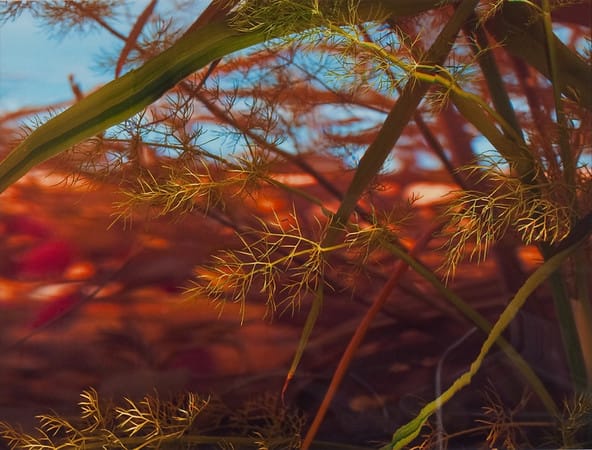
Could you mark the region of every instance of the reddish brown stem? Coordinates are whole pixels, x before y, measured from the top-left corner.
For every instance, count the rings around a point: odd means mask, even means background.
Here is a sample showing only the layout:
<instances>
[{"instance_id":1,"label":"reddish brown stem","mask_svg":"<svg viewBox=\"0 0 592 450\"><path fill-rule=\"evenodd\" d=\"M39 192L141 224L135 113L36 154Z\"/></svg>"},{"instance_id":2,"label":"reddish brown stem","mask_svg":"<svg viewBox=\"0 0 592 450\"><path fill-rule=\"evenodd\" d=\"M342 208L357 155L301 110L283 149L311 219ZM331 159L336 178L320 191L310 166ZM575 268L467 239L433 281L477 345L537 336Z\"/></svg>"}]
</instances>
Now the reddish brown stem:
<instances>
[{"instance_id":1,"label":"reddish brown stem","mask_svg":"<svg viewBox=\"0 0 592 450\"><path fill-rule=\"evenodd\" d=\"M130 33L126 39L125 44L117 60L115 71L115 78L118 78L129 54L137 44L137 41L146 23L151 16L156 6L157 0L152 0L137 19Z\"/></svg>"},{"instance_id":2,"label":"reddish brown stem","mask_svg":"<svg viewBox=\"0 0 592 450\"><path fill-rule=\"evenodd\" d=\"M301 445L301 450L308 450L312 444L315 437L347 371L358 349L376 316L382 308L408 267L406 262L399 260L395 265L393 273L381 290L356 329L344 352L334 373L326 393L309 429ZM415 255L423 249L431 239L435 232L442 226L438 224L426 231L417 242L411 251L411 255Z\"/></svg>"}]
</instances>

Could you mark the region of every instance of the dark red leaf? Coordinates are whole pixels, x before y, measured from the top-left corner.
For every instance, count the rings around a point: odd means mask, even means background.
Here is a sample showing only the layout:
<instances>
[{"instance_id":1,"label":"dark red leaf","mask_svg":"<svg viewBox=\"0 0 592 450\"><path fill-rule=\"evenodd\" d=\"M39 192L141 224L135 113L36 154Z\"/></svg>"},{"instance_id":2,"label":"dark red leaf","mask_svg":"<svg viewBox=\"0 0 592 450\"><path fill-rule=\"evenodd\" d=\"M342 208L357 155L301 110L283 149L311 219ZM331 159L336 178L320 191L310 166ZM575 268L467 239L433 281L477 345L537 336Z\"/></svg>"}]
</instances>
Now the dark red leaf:
<instances>
[{"instance_id":1,"label":"dark red leaf","mask_svg":"<svg viewBox=\"0 0 592 450\"><path fill-rule=\"evenodd\" d=\"M72 261L72 250L70 245L64 241L60 240L50 240L43 243L30 249L20 256L16 264L15 276L27 278L44 278L61 274Z\"/></svg>"}]
</instances>

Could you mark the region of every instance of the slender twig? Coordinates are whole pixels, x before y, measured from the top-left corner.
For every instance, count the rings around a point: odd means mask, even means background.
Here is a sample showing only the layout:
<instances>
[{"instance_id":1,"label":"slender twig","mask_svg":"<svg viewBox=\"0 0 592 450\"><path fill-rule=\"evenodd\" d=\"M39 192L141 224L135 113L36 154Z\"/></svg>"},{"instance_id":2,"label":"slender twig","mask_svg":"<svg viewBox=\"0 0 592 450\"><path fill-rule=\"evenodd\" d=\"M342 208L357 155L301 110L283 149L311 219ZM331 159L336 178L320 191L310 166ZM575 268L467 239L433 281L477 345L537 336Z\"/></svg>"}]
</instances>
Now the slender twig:
<instances>
[{"instance_id":1,"label":"slender twig","mask_svg":"<svg viewBox=\"0 0 592 450\"><path fill-rule=\"evenodd\" d=\"M381 290L356 329L343 354L334 373L328 388L311 425L308 430L302 443L301 449L306 450L310 447L320 427L338 389L354 357L356 352L373 322L376 316L381 310L402 276L404 275L409 266L405 261L401 260L395 263L394 271ZM437 225L431 227L423 233L411 251L411 255L415 255L424 249L432 238L434 234L441 226Z\"/></svg>"}]
</instances>

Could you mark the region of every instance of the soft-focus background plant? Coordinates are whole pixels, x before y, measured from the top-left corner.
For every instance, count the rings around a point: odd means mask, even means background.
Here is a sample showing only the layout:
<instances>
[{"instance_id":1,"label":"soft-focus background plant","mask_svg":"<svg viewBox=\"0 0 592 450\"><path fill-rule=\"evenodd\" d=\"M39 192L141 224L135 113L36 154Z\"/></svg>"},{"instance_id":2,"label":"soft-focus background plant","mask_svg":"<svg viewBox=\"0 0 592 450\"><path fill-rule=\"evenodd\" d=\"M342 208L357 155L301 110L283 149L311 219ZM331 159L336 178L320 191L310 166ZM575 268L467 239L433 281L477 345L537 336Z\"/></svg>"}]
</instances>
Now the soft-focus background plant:
<instances>
[{"instance_id":1,"label":"soft-focus background plant","mask_svg":"<svg viewBox=\"0 0 592 450\"><path fill-rule=\"evenodd\" d=\"M112 71L115 81L86 93L70 78L73 106L61 114L64 106L24 108L2 116L2 147L9 154L0 165L4 259L0 266L6 299L49 298L48 305L32 314L29 325L3 336L8 373L43 378L36 348L50 354L48 372L61 354L59 337L71 339L95 318L100 325L90 343L122 357L121 367L145 366L129 376L144 380L133 388L104 371L82 398L82 423L43 414L41 441L4 423L3 434L15 448L55 448L61 443L138 448L143 445L207 445L320 447L358 445L398 448L412 443L439 448L461 444L504 447L583 446L590 442L590 390L592 375L592 315L588 291L590 211L590 5L585 2L423 1L335 1L153 2L134 15L125 1L15 2L3 4L2 19L9 22L27 13L65 40L95 30L121 40L98 57L96 66ZM182 392L205 389L239 402L247 392L271 390L309 419L266 405L242 422L216 402ZM174 340L166 324L178 324L179 309L146 322L148 305L163 303L154 299L181 287L184 303L208 312L208 321L185 321ZM271 350L278 359L266 365L266 353L245 351L258 342L239 325L253 325L256 316L269 322L264 331L277 330L288 342ZM94 382L101 363L87 347L79 346L77 383ZM161 404L154 387L182 397L155 416L142 411ZM99 406L99 398L124 394L123 406ZM10 405L25 397L27 382L14 389ZM127 311L125 320L105 319L115 312ZM11 306L7 321L24 316ZM292 414L287 427L278 426L284 414ZM13 359L25 349L28 360Z\"/></svg>"}]
</instances>

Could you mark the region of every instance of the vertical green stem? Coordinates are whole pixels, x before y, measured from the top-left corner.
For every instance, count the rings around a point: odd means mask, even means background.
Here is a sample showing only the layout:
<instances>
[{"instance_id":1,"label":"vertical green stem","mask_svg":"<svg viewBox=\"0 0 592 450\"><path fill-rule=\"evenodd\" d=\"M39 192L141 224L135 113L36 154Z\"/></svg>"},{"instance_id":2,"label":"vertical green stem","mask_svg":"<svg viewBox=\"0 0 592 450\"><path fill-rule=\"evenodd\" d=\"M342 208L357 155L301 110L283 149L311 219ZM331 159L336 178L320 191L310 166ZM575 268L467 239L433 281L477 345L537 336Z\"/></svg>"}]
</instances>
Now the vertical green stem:
<instances>
[{"instance_id":1,"label":"vertical green stem","mask_svg":"<svg viewBox=\"0 0 592 450\"><path fill-rule=\"evenodd\" d=\"M588 284L590 275L589 261L583 248L580 248L575 254L573 258L575 269L575 297L571 302L576 327L579 337L585 367L587 374L587 389L592 391L592 305L590 299Z\"/></svg>"},{"instance_id":2,"label":"vertical green stem","mask_svg":"<svg viewBox=\"0 0 592 450\"><path fill-rule=\"evenodd\" d=\"M568 289L559 271L550 277L553 295L566 353L572 376L575 390L580 391L587 385L587 378L586 359L591 359L583 351L581 338L589 335L592 322L587 323L583 319L575 320L573 306L586 304L584 299L576 300L573 304L569 297ZM552 86L558 132L559 155L562 161L564 182L567 188L568 198L574 220L577 213L577 201L575 189L576 171L575 163L569 140L567 119L564 112L560 86L561 82L556 48L552 25L550 4L548 0L542 0L542 7L543 25L546 44L546 53L549 75ZM589 360L588 365L592 364Z\"/></svg>"},{"instance_id":3,"label":"vertical green stem","mask_svg":"<svg viewBox=\"0 0 592 450\"><path fill-rule=\"evenodd\" d=\"M555 37L553 33L549 0L542 0L543 14L543 20L546 42L547 57L549 69L550 79L552 86L558 130L559 146L560 155L563 166L564 179L567 186L573 189L575 187L576 171L575 163L569 142L567 123L567 119L563 107L563 102L561 97L560 78L560 69L558 64L557 53L554 43ZM575 201L575 192L569 192L573 195L570 200Z\"/></svg>"},{"instance_id":4,"label":"vertical green stem","mask_svg":"<svg viewBox=\"0 0 592 450\"><path fill-rule=\"evenodd\" d=\"M584 314L589 304L585 300L571 303L563 275L559 271L548 277L562 334L562 338L575 389L581 391L586 379L586 366L592 367L592 361L585 361L592 358L587 357L581 346L583 337L589 337L591 325L583 318L575 319L572 307L580 308ZM563 164L564 178L567 187L570 206L575 215L577 206L575 202L575 167L567 133L567 122L563 109L555 43L553 34L548 0L543 0L543 18L549 74L552 83L559 136L559 153ZM482 28L478 27L471 31L475 41L474 49L489 89L495 109L514 130L519 137L523 134L517 120L498 68L491 52L481 50L488 47L487 37ZM520 179L526 184L535 184L537 176L542 177L535 169L537 165L533 155L525 152L522 156L528 155L532 161L527 165L523 164L517 165L518 168L531 166L527 173L519 173ZM551 253L543 248L543 254L547 260Z\"/></svg>"},{"instance_id":5,"label":"vertical green stem","mask_svg":"<svg viewBox=\"0 0 592 450\"><path fill-rule=\"evenodd\" d=\"M326 234L322 243L322 247L329 247L338 242L344 227L363 193L379 171L412 117L421 101L431 85L426 82L418 81L406 85L393 108L389 113L376 138L370 145L361 159L359 165L336 213L332 218ZM443 28L434 42L424 56L423 65L439 65L443 64L453 45L460 29L473 12L479 0L463 0L456 9L453 15ZM284 392L289 381L293 378L323 303L323 284L318 288L293 360L287 375Z\"/></svg>"},{"instance_id":6,"label":"vertical green stem","mask_svg":"<svg viewBox=\"0 0 592 450\"><path fill-rule=\"evenodd\" d=\"M495 109L515 131L516 135L522 136L522 131L516 116L501 75L496 62L485 31L481 25L479 25L477 17L473 17L472 24L464 28L473 39L471 47L476 57L486 81Z\"/></svg>"},{"instance_id":7,"label":"vertical green stem","mask_svg":"<svg viewBox=\"0 0 592 450\"><path fill-rule=\"evenodd\" d=\"M551 288L551 292L554 300L554 305L560 327L561 334L566 357L575 391L579 392L583 390L586 383L586 369L575 320L573 314L566 284L561 272L557 271L550 276L548 280ZM545 260L548 260L551 254L547 248L541 248Z\"/></svg>"}]
</instances>

